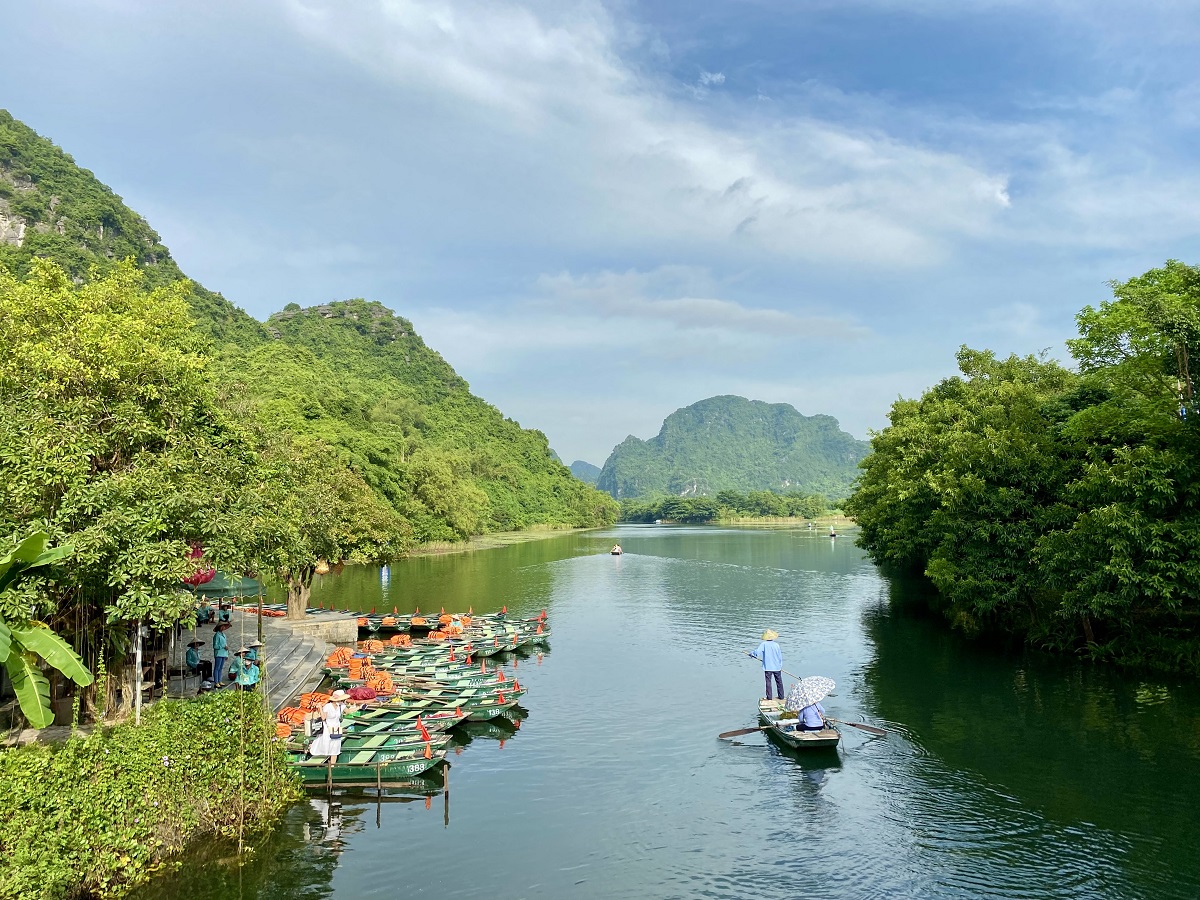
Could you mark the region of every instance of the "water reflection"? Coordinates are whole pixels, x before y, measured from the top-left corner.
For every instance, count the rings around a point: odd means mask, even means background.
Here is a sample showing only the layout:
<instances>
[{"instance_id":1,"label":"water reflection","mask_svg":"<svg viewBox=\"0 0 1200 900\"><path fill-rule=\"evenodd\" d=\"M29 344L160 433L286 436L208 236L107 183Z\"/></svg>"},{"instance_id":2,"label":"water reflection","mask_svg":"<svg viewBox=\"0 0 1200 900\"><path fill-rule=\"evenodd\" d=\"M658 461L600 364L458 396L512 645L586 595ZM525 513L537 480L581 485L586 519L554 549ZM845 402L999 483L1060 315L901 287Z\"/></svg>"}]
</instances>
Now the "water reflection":
<instances>
[{"instance_id":1,"label":"water reflection","mask_svg":"<svg viewBox=\"0 0 1200 900\"><path fill-rule=\"evenodd\" d=\"M1178 787L1194 780L1200 758L1200 699L1194 685L1151 682L1106 669L1048 659L1032 653L1016 656L968 642L935 626L911 610L911 595L922 586L897 580L891 587L901 602L900 608L879 605L866 610L863 623L877 650L863 673L875 710L884 720L904 724L898 731L916 757L936 762L940 779L948 772L973 772L989 792L971 806L970 819L1036 816L1013 828L1011 837L1054 823L1076 844L1093 844L1104 857L1103 867L1134 896L1144 888L1160 896L1193 896L1200 887L1200 864L1193 851L1200 841L1200 811ZM1082 858L1078 863L1086 869L1094 863Z\"/></svg>"},{"instance_id":2,"label":"water reflection","mask_svg":"<svg viewBox=\"0 0 1200 900\"><path fill-rule=\"evenodd\" d=\"M389 607L491 610L506 604L515 616L549 610L555 653L505 657L502 663L530 689L515 720L465 728L451 758L457 815L449 819L449 793L398 800L338 794L340 858L322 840L331 819L309 804L295 808L261 856L284 859L312 840L299 872L244 868L235 885L203 862L190 866L159 896L391 896L397 893L397 853L418 864L470 858L447 878L406 877L402 892L463 898L791 898L816 893L841 898L1193 898L1200 895L1197 814L1185 800L1200 784L1200 700L1193 687L1143 678L1132 680L966 645L939 626L888 605L893 585L848 540L807 532L646 526L579 535L465 556L400 561L389 568ZM789 672L829 675L839 686L826 708L836 718L878 723L890 730L885 741L844 726L841 748L825 757L783 749L759 734L722 742L715 735L755 723L762 670L743 655L766 626L779 631ZM382 573L370 567L348 567L340 580L325 578L313 596L340 608L383 606ZM616 539L627 551L616 559L606 552Z\"/></svg>"}]
</instances>

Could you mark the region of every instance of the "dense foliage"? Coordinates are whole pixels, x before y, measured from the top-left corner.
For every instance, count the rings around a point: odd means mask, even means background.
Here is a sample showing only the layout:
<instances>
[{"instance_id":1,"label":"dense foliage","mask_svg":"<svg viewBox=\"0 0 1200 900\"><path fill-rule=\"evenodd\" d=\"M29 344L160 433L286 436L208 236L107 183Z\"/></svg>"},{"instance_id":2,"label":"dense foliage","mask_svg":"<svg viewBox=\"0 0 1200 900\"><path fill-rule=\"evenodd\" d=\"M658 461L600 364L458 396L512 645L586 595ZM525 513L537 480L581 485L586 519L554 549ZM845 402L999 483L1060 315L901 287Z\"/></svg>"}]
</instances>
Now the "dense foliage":
<instances>
[{"instance_id":1,"label":"dense foliage","mask_svg":"<svg viewBox=\"0 0 1200 900\"><path fill-rule=\"evenodd\" d=\"M1069 344L1080 371L1038 358L997 360L992 354L964 349L959 355L961 375L943 381L917 400L899 400L892 408L889 427L874 437L859 485L846 509L862 526L861 542L879 562L926 573L936 586L950 620L969 633L1015 634L1035 645L1170 669L1200 670L1200 421L1188 363L1200 350L1200 269L1174 262L1113 287L1115 299L1079 314L1080 337Z\"/></svg>"},{"instance_id":2,"label":"dense foliage","mask_svg":"<svg viewBox=\"0 0 1200 900\"><path fill-rule=\"evenodd\" d=\"M723 490L740 491L765 490L845 497L855 476L857 463L866 455L868 445L841 431L835 418L821 415L805 417L788 404L769 404L733 396L717 396L678 410L667 417L658 435L647 442L631 436L614 448L597 481L597 486L620 499L662 494L681 496L712 496Z\"/></svg>"},{"instance_id":3,"label":"dense foliage","mask_svg":"<svg viewBox=\"0 0 1200 900\"><path fill-rule=\"evenodd\" d=\"M275 341L240 352L228 347L222 358L223 380L255 420L298 437L317 437L330 446L406 520L416 541L456 541L481 532L520 529L536 525L594 526L615 522L618 506L606 495L575 479L551 451L543 433L523 428L477 397L439 354L427 347L407 320L395 316L379 304L355 299L305 310L293 305L269 320Z\"/></svg>"},{"instance_id":4,"label":"dense foliage","mask_svg":"<svg viewBox=\"0 0 1200 900\"><path fill-rule=\"evenodd\" d=\"M653 497L621 500L621 519L626 522L643 523L666 521L688 524L697 524L746 518L797 518L812 519L825 513L829 507L828 501L823 495L781 494L769 491L753 491L747 494L740 494L735 491L721 491L714 497L687 497L658 495Z\"/></svg>"},{"instance_id":5,"label":"dense foliage","mask_svg":"<svg viewBox=\"0 0 1200 900\"><path fill-rule=\"evenodd\" d=\"M153 289L183 280L183 274L149 225L88 171L77 166L70 156L0 109L0 265L20 278L30 273L35 259L46 258L56 261L77 284L95 272L107 273L124 260L131 259L144 271L145 284ZM265 339L263 326L224 298L194 283L187 283L183 294L201 331L219 341L236 340L245 344Z\"/></svg>"},{"instance_id":6,"label":"dense foliage","mask_svg":"<svg viewBox=\"0 0 1200 900\"><path fill-rule=\"evenodd\" d=\"M53 748L37 744L0 752L0 898L118 897L160 868L164 859L183 848L185 837L201 833L234 838L275 818L299 793L257 693L222 692L194 701L157 703L147 711L140 726L125 724L99 730L86 737L75 737Z\"/></svg>"}]
</instances>

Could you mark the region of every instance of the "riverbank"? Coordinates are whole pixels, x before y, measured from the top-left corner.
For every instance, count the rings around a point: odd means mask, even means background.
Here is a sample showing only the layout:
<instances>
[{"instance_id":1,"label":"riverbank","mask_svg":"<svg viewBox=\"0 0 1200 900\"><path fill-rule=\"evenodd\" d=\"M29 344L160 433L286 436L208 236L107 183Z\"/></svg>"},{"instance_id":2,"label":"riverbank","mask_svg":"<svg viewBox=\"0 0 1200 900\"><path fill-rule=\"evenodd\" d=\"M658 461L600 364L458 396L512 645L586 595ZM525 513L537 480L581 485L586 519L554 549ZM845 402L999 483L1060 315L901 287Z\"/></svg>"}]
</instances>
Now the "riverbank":
<instances>
[{"instance_id":1,"label":"riverbank","mask_svg":"<svg viewBox=\"0 0 1200 900\"><path fill-rule=\"evenodd\" d=\"M52 900L70 897L118 898L170 864L170 860L199 838L218 836L237 841L275 821L300 794L294 775L287 769L273 723L258 694L222 692L195 701L161 701L146 710L141 726L126 722L52 745L33 744L0 752L0 896Z\"/></svg>"},{"instance_id":2,"label":"riverbank","mask_svg":"<svg viewBox=\"0 0 1200 900\"><path fill-rule=\"evenodd\" d=\"M407 557L436 556L450 554L475 552L480 550L497 549L517 544L554 538L576 533L597 530L596 528L585 528L561 527L538 525L525 530L509 532L498 532L475 536L464 542L433 542L419 545L408 551Z\"/></svg>"},{"instance_id":3,"label":"riverbank","mask_svg":"<svg viewBox=\"0 0 1200 900\"><path fill-rule=\"evenodd\" d=\"M839 531L846 528L857 527L854 518L839 514L832 514L811 519L806 519L795 517L727 517L719 519L718 523L724 525L786 527L807 530L810 521L814 530L826 530L831 527Z\"/></svg>"}]
</instances>

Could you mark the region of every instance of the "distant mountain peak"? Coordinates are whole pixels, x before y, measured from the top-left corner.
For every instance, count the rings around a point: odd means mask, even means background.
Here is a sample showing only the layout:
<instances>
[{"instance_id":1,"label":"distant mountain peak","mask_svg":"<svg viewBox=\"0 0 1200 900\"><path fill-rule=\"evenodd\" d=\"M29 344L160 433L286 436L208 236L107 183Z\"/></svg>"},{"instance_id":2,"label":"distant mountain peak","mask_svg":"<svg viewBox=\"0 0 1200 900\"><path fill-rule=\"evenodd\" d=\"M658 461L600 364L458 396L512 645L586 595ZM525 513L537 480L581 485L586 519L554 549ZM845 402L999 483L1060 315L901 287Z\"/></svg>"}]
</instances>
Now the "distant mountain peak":
<instances>
[{"instance_id":1,"label":"distant mountain peak","mask_svg":"<svg viewBox=\"0 0 1200 900\"><path fill-rule=\"evenodd\" d=\"M601 468L583 460L575 460L569 467L573 475L578 479L587 483L595 485L601 472Z\"/></svg>"},{"instance_id":2,"label":"distant mountain peak","mask_svg":"<svg viewBox=\"0 0 1200 900\"><path fill-rule=\"evenodd\" d=\"M787 403L769 403L728 394L703 399L668 416L658 434L646 442L631 435L614 449L597 480L597 486L619 499L661 493L683 496L713 495L722 490L821 493L834 497L846 496L857 473L857 463L868 453L869 445L842 431L836 418L826 415L804 416Z\"/></svg>"}]
</instances>

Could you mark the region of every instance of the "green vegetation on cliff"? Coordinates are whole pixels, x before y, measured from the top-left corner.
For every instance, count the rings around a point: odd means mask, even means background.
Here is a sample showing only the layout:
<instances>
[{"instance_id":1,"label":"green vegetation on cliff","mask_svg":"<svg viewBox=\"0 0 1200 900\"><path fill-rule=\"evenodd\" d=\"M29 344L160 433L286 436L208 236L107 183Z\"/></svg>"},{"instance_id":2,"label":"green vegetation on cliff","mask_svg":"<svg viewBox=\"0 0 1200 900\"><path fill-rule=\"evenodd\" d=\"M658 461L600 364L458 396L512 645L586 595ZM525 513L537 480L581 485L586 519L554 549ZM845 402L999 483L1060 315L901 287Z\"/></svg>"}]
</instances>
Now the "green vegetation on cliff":
<instances>
[{"instance_id":1,"label":"green vegetation on cliff","mask_svg":"<svg viewBox=\"0 0 1200 900\"><path fill-rule=\"evenodd\" d=\"M573 475L578 479L589 484L595 485L602 470L593 464L582 460L577 460L572 462L569 468Z\"/></svg>"},{"instance_id":2,"label":"green vegetation on cliff","mask_svg":"<svg viewBox=\"0 0 1200 900\"><path fill-rule=\"evenodd\" d=\"M845 509L862 525L861 544L881 563L924 573L934 582L949 620L970 634L1012 634L1040 647L1166 669L1200 671L1200 419L1189 366L1200 357L1200 269L1174 262L1113 287L1115 299L1079 313L1080 337L1069 342L1078 372L1037 357L996 359L991 353L964 349L959 354L960 375L942 381L917 400L900 400L891 408L891 425L874 438L859 486Z\"/></svg>"},{"instance_id":3,"label":"green vegetation on cliff","mask_svg":"<svg viewBox=\"0 0 1200 900\"><path fill-rule=\"evenodd\" d=\"M416 541L456 541L481 532L517 530L535 525L594 526L616 521L617 505L606 495L579 481L556 459L541 431L525 429L470 392L467 383L416 334L411 323L374 302L350 300L303 310L294 304L271 317L268 326L275 339L241 352L228 347L222 357L223 379L235 396L247 398L249 412L265 426L284 430L299 438L317 438L331 447L411 524Z\"/></svg>"},{"instance_id":4,"label":"green vegetation on cliff","mask_svg":"<svg viewBox=\"0 0 1200 900\"><path fill-rule=\"evenodd\" d=\"M682 496L712 496L723 490L792 492L846 497L869 445L840 430L837 420L826 415L804 416L787 404L772 404L731 396L717 396L694 404L668 415L658 435L646 442L631 436L616 447L604 465L596 485L619 499L659 494Z\"/></svg>"},{"instance_id":5,"label":"green vegetation on cliff","mask_svg":"<svg viewBox=\"0 0 1200 900\"><path fill-rule=\"evenodd\" d=\"M95 272L106 275L122 260L133 259L145 274L145 286L155 289L185 278L155 231L90 172L77 166L72 157L0 108L0 264L19 278L29 273L33 259L48 258L59 264L78 284ZM189 281L186 296L198 329L216 341L237 341L247 345L266 337L262 325L221 296Z\"/></svg>"}]
</instances>

